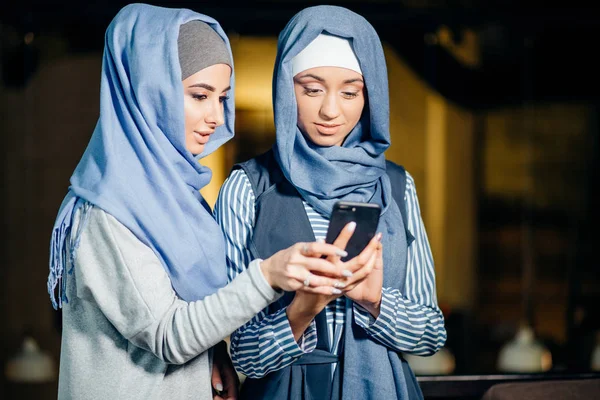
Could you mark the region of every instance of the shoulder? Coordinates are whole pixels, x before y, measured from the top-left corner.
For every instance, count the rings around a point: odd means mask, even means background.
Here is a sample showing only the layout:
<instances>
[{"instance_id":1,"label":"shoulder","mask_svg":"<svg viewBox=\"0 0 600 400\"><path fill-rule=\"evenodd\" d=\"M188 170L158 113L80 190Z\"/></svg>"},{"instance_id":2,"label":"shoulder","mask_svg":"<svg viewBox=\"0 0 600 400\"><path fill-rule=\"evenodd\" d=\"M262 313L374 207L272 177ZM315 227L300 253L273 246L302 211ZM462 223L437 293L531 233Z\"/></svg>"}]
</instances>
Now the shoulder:
<instances>
[{"instance_id":1,"label":"shoulder","mask_svg":"<svg viewBox=\"0 0 600 400\"><path fill-rule=\"evenodd\" d=\"M414 190L415 186L415 182L413 176L406 170L405 169L406 179L406 187L407 191L410 190Z\"/></svg>"},{"instance_id":2,"label":"shoulder","mask_svg":"<svg viewBox=\"0 0 600 400\"><path fill-rule=\"evenodd\" d=\"M250 186L250 182L247 173L242 169L233 169L223 184L222 188L227 188L232 189L238 187Z\"/></svg>"},{"instance_id":3,"label":"shoulder","mask_svg":"<svg viewBox=\"0 0 600 400\"><path fill-rule=\"evenodd\" d=\"M389 160L386 160L386 169L389 175L390 173L394 174L405 174L406 172L405 168L401 165Z\"/></svg>"},{"instance_id":4,"label":"shoulder","mask_svg":"<svg viewBox=\"0 0 600 400\"><path fill-rule=\"evenodd\" d=\"M93 238L95 243L103 238L118 243L127 243L133 247L146 247L128 227L122 223L110 213L99 207L90 203L86 203L76 214L75 219L74 229L82 234L89 233Z\"/></svg>"},{"instance_id":5,"label":"shoulder","mask_svg":"<svg viewBox=\"0 0 600 400\"><path fill-rule=\"evenodd\" d=\"M386 169L388 174L393 182L396 183L400 181L405 181L405 188L406 192L414 190L415 184L413 176L409 172L405 167L394 162L386 159Z\"/></svg>"},{"instance_id":6,"label":"shoulder","mask_svg":"<svg viewBox=\"0 0 600 400\"><path fill-rule=\"evenodd\" d=\"M238 209L241 204L253 203L255 199L254 190L246 172L242 169L233 169L221 187L215 207L215 211L223 210L226 208L231 208Z\"/></svg>"},{"instance_id":7,"label":"shoulder","mask_svg":"<svg viewBox=\"0 0 600 400\"><path fill-rule=\"evenodd\" d=\"M233 171L241 169L245 171L251 175L254 173L262 173L267 172L270 170L276 165L276 161L272 149L266 152L248 160L234 165Z\"/></svg>"},{"instance_id":8,"label":"shoulder","mask_svg":"<svg viewBox=\"0 0 600 400\"><path fill-rule=\"evenodd\" d=\"M283 175L274 155L273 150L270 150L245 162L234 165L232 173L238 170L243 170L245 173L256 196L258 197L270 187L277 184L283 180Z\"/></svg>"}]
</instances>

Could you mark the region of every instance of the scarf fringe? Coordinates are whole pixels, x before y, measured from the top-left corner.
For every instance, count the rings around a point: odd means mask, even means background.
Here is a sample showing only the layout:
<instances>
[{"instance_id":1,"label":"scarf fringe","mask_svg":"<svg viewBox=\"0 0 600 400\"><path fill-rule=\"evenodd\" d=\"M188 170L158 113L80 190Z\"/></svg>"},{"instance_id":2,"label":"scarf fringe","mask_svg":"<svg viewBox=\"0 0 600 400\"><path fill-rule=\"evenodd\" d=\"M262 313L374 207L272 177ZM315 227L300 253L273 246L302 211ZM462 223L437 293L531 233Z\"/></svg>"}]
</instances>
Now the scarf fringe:
<instances>
[{"instance_id":1,"label":"scarf fringe","mask_svg":"<svg viewBox=\"0 0 600 400\"><path fill-rule=\"evenodd\" d=\"M66 289L67 277L65 273L66 267L69 261L72 266L67 274L72 274L77 249L79 245L81 234L87 223L89 211L93 205L69 193L63 202L56 222L53 229L51 240L50 251L49 274L47 282L47 289L54 309L62 308L63 303L68 303L68 299ZM74 237L70 237L71 229L73 218L78 210L81 210L81 217ZM67 254L71 255L67 261ZM70 254L67 250L70 245Z\"/></svg>"}]
</instances>

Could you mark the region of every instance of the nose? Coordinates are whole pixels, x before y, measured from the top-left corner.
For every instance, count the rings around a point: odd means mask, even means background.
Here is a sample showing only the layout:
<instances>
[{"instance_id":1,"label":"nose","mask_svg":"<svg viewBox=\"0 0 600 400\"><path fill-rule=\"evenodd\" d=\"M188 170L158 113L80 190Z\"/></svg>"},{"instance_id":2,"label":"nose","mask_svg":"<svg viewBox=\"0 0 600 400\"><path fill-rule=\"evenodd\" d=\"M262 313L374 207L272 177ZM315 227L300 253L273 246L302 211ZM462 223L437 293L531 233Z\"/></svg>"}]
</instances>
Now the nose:
<instances>
[{"instance_id":1,"label":"nose","mask_svg":"<svg viewBox=\"0 0 600 400\"><path fill-rule=\"evenodd\" d=\"M321 106L319 113L322 119L328 120L332 120L340 115L340 108L338 96L334 92L330 92L323 98L323 102Z\"/></svg>"},{"instance_id":2,"label":"nose","mask_svg":"<svg viewBox=\"0 0 600 400\"><path fill-rule=\"evenodd\" d=\"M216 102L212 103L209 111L206 115L205 120L207 124L211 125L215 128L224 124L224 104L217 98Z\"/></svg>"}]
</instances>

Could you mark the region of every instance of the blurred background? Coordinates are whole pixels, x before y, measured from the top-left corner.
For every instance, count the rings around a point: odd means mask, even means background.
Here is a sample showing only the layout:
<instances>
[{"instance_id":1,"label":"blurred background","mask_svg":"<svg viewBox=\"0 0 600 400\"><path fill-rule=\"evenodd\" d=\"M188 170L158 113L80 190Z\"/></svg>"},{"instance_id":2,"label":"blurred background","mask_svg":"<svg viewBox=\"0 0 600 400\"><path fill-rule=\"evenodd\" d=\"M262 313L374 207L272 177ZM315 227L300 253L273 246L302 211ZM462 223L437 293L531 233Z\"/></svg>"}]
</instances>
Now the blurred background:
<instances>
[{"instance_id":1,"label":"blurred background","mask_svg":"<svg viewBox=\"0 0 600 400\"><path fill-rule=\"evenodd\" d=\"M150 1L156 5L189 8L216 18L231 38L236 72L236 138L202 162L214 168L213 181L202 192L212 205L232 165L268 150L275 138L270 91L278 33L295 13L308 5L333 4L345 6L369 19L384 43L389 75L392 145L386 157L405 166L415 179L423 217L434 255L439 303L445 315L448 337L444 350L431 358L408 358L419 376L483 376L493 374L583 374L600 369L600 311L600 277L597 256L599 200L600 62L595 59L600 35L600 13L576 1L492 0L250 1L239 2L221 1ZM2 398L55 398L60 347L60 312L54 311L46 293L50 231L73 172L98 119L100 74L104 30L126 1L13 1L0 2L0 103L2 255L0 270Z\"/></svg>"}]
</instances>

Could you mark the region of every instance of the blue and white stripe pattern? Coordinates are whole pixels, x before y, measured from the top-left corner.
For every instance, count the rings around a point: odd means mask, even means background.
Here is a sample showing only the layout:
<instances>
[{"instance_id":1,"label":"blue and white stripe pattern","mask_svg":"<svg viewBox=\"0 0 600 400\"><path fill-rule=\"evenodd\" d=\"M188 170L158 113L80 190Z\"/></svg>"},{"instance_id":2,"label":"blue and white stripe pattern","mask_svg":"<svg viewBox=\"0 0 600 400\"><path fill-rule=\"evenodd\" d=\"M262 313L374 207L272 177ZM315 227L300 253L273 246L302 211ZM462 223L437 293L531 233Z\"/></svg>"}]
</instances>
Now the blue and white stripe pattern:
<instances>
[{"instance_id":1,"label":"blue and white stripe pattern","mask_svg":"<svg viewBox=\"0 0 600 400\"><path fill-rule=\"evenodd\" d=\"M354 303L355 322L364 329L375 340L396 351L418 355L429 355L434 353L445 343L446 335L443 316L437 304L434 269L430 247L420 214L420 210L413 178L407 173L406 190L405 194L409 229L416 239L408 250L408 262L405 292L383 287L380 314L377 319L360 306ZM305 352L311 352L316 347L317 335L314 320L298 342L294 340L285 309L269 315L263 310L245 325L234 332L231 337L231 357L237 370L252 378L260 378L268 373L288 366ZM228 277L230 281L243 272L252 259L248 249L253 232L255 197L250 183L244 171L239 169L233 172L223 185L215 206L215 216L224 233L226 245ZM329 341L332 345L331 352L336 354L343 331L345 320L345 298L341 297L326 307ZM304 202L304 206L316 238L325 238L329 221Z\"/></svg>"}]
</instances>

